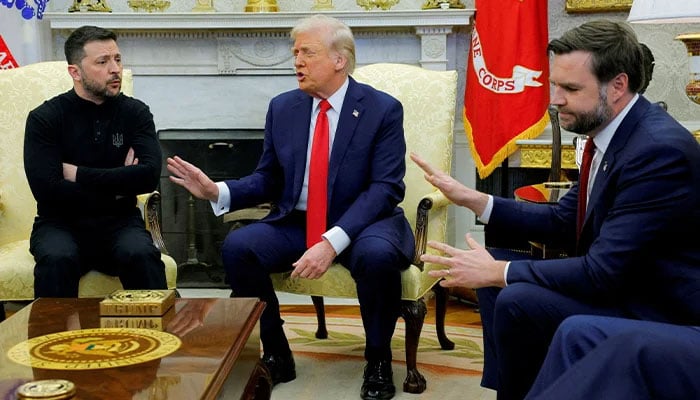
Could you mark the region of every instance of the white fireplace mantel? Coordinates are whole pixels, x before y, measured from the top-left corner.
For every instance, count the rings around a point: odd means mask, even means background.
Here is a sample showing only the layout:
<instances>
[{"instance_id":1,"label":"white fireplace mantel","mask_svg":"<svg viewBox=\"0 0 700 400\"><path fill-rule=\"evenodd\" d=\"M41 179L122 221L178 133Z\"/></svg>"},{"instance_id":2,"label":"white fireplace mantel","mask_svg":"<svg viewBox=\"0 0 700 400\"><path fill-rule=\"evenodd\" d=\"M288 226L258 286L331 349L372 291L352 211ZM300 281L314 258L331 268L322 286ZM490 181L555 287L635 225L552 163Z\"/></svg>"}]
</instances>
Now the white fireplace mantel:
<instances>
[{"instance_id":1,"label":"white fireplace mantel","mask_svg":"<svg viewBox=\"0 0 700 400\"><path fill-rule=\"evenodd\" d=\"M228 30L247 29L291 29L299 19L316 13L299 11L297 12L251 13L240 12L190 13L81 13L49 12L45 13L44 18L49 20L51 29L73 29L83 25L95 25L110 29L121 30L177 30L224 29ZM470 20L474 13L474 9L451 9L447 10L436 10L356 11L330 11L323 14L338 18L352 28L425 27L442 27L465 26L470 24Z\"/></svg>"},{"instance_id":2,"label":"white fireplace mantel","mask_svg":"<svg viewBox=\"0 0 700 400\"><path fill-rule=\"evenodd\" d=\"M265 75L292 74L292 68L288 40L288 31L301 19L314 13L306 12L247 13L243 12L213 13L180 12L170 13L82 13L48 12L45 16L53 32L68 31L83 25L94 25L118 31L121 37L128 40L136 36L141 39L174 42L201 40L206 44L215 42L217 47L216 68L188 63L187 68L170 68L170 72L181 74L246 74ZM420 38L418 62L422 67L437 70L448 70L448 61L446 53L448 37L455 29L470 26L474 9L449 9L445 10L410 10L357 12L353 11L326 12L325 14L338 18L352 28L358 38L370 41L408 35ZM163 72L163 66L158 63L142 62L133 65L135 74L145 75ZM165 51L161 49L159 56L163 59L172 59L182 56L177 50ZM257 55L240 48L241 42L253 50ZM260 48L267 53L261 56Z\"/></svg>"}]
</instances>

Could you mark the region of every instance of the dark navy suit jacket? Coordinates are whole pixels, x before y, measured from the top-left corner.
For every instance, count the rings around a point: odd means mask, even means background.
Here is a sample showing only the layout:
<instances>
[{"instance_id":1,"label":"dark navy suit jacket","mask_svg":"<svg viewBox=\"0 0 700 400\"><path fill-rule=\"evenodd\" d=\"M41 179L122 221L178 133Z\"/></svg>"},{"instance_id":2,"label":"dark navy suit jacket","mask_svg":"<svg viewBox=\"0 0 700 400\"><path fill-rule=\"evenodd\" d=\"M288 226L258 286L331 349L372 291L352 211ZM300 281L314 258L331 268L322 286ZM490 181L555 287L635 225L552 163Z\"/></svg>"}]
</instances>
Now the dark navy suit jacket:
<instances>
[{"instance_id":1,"label":"dark navy suit jacket","mask_svg":"<svg viewBox=\"0 0 700 400\"><path fill-rule=\"evenodd\" d=\"M349 78L349 84L340 114L329 162L328 187L329 202L327 227L340 226L353 241L361 235L382 237L393 244L407 259L412 259L414 250L413 234L402 209L397 206L404 198L405 153L406 149L403 127L403 109L400 102L387 94ZM226 182L231 192L231 211L270 201L277 205L265 220L272 221L282 219L293 211L302 190L312 110L312 97L297 88L272 98L267 112L263 153L255 171L247 177Z\"/></svg>"},{"instance_id":2,"label":"dark navy suit jacket","mask_svg":"<svg viewBox=\"0 0 700 400\"><path fill-rule=\"evenodd\" d=\"M700 146L692 135L659 107L640 97L616 131L601 161L590 197L582 235L576 252L579 256L564 259L513 261L508 270L507 283L531 282L581 300L622 309L632 317L698 325L700 321L700 242L697 238L700 225ZM557 242L563 238L570 243L575 243L576 210L579 187L575 185L556 205L550 206L496 198L489 224L490 229L534 240Z\"/></svg>"}]
</instances>

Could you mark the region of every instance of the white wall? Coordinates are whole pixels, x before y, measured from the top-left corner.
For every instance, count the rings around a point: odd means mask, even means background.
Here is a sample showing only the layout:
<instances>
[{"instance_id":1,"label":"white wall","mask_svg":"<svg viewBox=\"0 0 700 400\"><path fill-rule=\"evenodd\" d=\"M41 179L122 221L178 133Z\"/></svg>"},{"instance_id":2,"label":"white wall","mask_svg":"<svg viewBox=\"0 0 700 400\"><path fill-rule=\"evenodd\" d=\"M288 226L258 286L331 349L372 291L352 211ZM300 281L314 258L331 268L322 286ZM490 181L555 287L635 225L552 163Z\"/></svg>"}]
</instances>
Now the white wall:
<instances>
[{"instance_id":1,"label":"white wall","mask_svg":"<svg viewBox=\"0 0 700 400\"><path fill-rule=\"evenodd\" d=\"M48 59L49 46L51 38L48 28L48 22L43 20L37 20L35 17L29 20L24 19L19 11L16 7L8 8L4 5L0 5L0 33L15 59L20 66L41 61Z\"/></svg>"}]
</instances>

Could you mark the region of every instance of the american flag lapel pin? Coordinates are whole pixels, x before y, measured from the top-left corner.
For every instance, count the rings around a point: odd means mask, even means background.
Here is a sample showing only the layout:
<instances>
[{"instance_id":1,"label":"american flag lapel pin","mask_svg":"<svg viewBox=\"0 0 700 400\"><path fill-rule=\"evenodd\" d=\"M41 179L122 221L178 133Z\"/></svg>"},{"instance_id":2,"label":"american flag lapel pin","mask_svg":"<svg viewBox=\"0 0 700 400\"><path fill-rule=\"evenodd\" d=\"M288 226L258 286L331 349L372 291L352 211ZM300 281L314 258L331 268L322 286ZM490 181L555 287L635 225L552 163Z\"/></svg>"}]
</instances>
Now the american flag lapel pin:
<instances>
[{"instance_id":1,"label":"american flag lapel pin","mask_svg":"<svg viewBox=\"0 0 700 400\"><path fill-rule=\"evenodd\" d=\"M359 112L357 110L353 110L353 113L352 111L353 116L357 118L359 116Z\"/></svg>"},{"instance_id":2,"label":"american flag lapel pin","mask_svg":"<svg viewBox=\"0 0 700 400\"><path fill-rule=\"evenodd\" d=\"M603 171L606 172L607 170L608 164L606 160L603 165Z\"/></svg>"}]
</instances>

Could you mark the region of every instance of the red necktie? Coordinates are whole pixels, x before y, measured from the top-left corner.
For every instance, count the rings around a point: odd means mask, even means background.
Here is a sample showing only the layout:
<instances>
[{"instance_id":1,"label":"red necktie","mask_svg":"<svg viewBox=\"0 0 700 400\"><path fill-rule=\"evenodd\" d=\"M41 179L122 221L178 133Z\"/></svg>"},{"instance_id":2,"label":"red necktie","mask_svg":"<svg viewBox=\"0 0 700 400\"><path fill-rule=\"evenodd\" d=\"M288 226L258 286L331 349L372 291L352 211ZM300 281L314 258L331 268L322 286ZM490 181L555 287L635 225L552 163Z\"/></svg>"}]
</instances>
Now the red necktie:
<instances>
[{"instance_id":1,"label":"red necktie","mask_svg":"<svg viewBox=\"0 0 700 400\"><path fill-rule=\"evenodd\" d=\"M329 154L329 127L327 115L326 111L332 107L326 99L320 102L320 111L317 117L312 145L309 176L306 221L307 225L306 243L308 248L322 240L321 235L326 231L328 170Z\"/></svg>"},{"instance_id":2,"label":"red necktie","mask_svg":"<svg viewBox=\"0 0 700 400\"><path fill-rule=\"evenodd\" d=\"M585 145L582 157L582 161L580 171L579 183L578 200L577 231L577 241L581 234L586 212L587 204L587 197L589 177L591 168L592 159L596 148L592 138L588 138Z\"/></svg>"}]
</instances>

